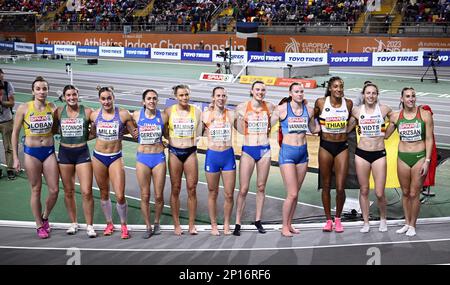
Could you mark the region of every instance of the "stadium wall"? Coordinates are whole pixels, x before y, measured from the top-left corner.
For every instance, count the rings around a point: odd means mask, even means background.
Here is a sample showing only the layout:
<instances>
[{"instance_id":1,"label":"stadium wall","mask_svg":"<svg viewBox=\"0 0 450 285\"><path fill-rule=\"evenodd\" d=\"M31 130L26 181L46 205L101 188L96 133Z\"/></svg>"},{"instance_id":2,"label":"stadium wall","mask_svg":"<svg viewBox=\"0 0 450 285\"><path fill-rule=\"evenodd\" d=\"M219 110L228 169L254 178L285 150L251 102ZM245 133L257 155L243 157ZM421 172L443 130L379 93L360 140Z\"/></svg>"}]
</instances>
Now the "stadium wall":
<instances>
[{"instance_id":1,"label":"stadium wall","mask_svg":"<svg viewBox=\"0 0 450 285\"><path fill-rule=\"evenodd\" d=\"M331 45L334 52L359 53L363 52L402 51L415 51L435 49L450 50L450 38L410 37L377 37L349 36L325 36L285 35L258 35L263 41L263 47L273 46L277 52L296 53L318 53L327 52ZM206 50L221 50L226 47L231 38L233 49L244 51L246 47L245 39L237 38L235 34L194 34L170 33L166 34L154 33L135 33L126 35L119 33L47 33L37 33L36 43L63 44L90 46L108 46L152 48L198 49L198 44L203 40Z\"/></svg>"}]
</instances>

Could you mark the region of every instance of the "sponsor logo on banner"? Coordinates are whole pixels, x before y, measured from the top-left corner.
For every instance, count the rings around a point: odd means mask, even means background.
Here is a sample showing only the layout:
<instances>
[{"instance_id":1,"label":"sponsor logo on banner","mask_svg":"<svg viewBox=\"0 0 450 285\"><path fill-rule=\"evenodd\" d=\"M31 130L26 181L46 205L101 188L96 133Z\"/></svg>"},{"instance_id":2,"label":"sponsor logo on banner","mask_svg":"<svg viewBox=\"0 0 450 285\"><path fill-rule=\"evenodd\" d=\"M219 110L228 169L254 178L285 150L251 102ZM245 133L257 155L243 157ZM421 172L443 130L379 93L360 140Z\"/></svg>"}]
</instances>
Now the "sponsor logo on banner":
<instances>
[{"instance_id":1,"label":"sponsor logo on banner","mask_svg":"<svg viewBox=\"0 0 450 285\"><path fill-rule=\"evenodd\" d=\"M381 53L373 53L372 66L423 66L423 52L383 52Z\"/></svg>"},{"instance_id":2,"label":"sponsor logo on banner","mask_svg":"<svg viewBox=\"0 0 450 285\"><path fill-rule=\"evenodd\" d=\"M124 56L124 48L122 47L106 47L102 46L100 47L99 48L99 56L119 57L123 58Z\"/></svg>"},{"instance_id":3,"label":"sponsor logo on banner","mask_svg":"<svg viewBox=\"0 0 450 285\"><path fill-rule=\"evenodd\" d=\"M181 53L181 60L185 60L202 61L212 61L212 55L211 51L207 51L191 50L182 50Z\"/></svg>"},{"instance_id":4,"label":"sponsor logo on banner","mask_svg":"<svg viewBox=\"0 0 450 285\"><path fill-rule=\"evenodd\" d=\"M166 49L156 48L152 48L151 51L151 58L154 59L164 59L177 60L181 60L181 50L179 49Z\"/></svg>"},{"instance_id":5,"label":"sponsor logo on banner","mask_svg":"<svg viewBox=\"0 0 450 285\"><path fill-rule=\"evenodd\" d=\"M232 82L233 78L234 78L232 74L226 74L208 73L201 73L200 80L208 81L225 82Z\"/></svg>"},{"instance_id":6,"label":"sponsor logo on banner","mask_svg":"<svg viewBox=\"0 0 450 285\"><path fill-rule=\"evenodd\" d=\"M234 63L238 63L247 62L247 52L245 51L231 51L231 62ZM213 50L212 53L212 61L215 62L224 62L224 58L220 56L220 53L224 51L217 50ZM227 57L226 61L228 62L229 59Z\"/></svg>"},{"instance_id":7,"label":"sponsor logo on banner","mask_svg":"<svg viewBox=\"0 0 450 285\"><path fill-rule=\"evenodd\" d=\"M345 54L329 54L329 58L328 63L329 61L330 66L371 66L372 62L372 54L370 53L349 53Z\"/></svg>"},{"instance_id":8,"label":"sponsor logo on banner","mask_svg":"<svg viewBox=\"0 0 450 285\"><path fill-rule=\"evenodd\" d=\"M14 45L14 49L15 51L19 51L31 53L34 53L35 49L35 44L27 43L21 43L15 42Z\"/></svg>"},{"instance_id":9,"label":"sponsor logo on banner","mask_svg":"<svg viewBox=\"0 0 450 285\"><path fill-rule=\"evenodd\" d=\"M412 49L410 48L406 48L402 46L402 41L400 40L385 40L381 39L373 38L373 42L368 44L369 45L364 46L362 51L367 53L374 52L397 52L408 51L412 51Z\"/></svg>"},{"instance_id":10,"label":"sponsor logo on banner","mask_svg":"<svg viewBox=\"0 0 450 285\"><path fill-rule=\"evenodd\" d=\"M45 53L48 54L53 54L54 52L54 46L52 45L40 44L36 44L36 52L39 54Z\"/></svg>"},{"instance_id":11,"label":"sponsor logo on banner","mask_svg":"<svg viewBox=\"0 0 450 285\"><path fill-rule=\"evenodd\" d=\"M14 43L6 42L0 42L0 49L8 49L6 50L14 49Z\"/></svg>"},{"instance_id":12,"label":"sponsor logo on banner","mask_svg":"<svg viewBox=\"0 0 450 285\"><path fill-rule=\"evenodd\" d=\"M93 46L77 46L77 55L80 56L98 56L99 54L99 47Z\"/></svg>"},{"instance_id":13,"label":"sponsor logo on banner","mask_svg":"<svg viewBox=\"0 0 450 285\"><path fill-rule=\"evenodd\" d=\"M276 77L264 76L254 76L244 75L240 77L240 83L245 84L251 84L256 81L260 81L264 82L265 85L269 85L271 86L275 85Z\"/></svg>"},{"instance_id":14,"label":"sponsor logo on banner","mask_svg":"<svg viewBox=\"0 0 450 285\"><path fill-rule=\"evenodd\" d=\"M76 46L74 45L54 45L54 53L57 54L63 55L74 56L76 55Z\"/></svg>"},{"instance_id":15,"label":"sponsor logo on banner","mask_svg":"<svg viewBox=\"0 0 450 285\"><path fill-rule=\"evenodd\" d=\"M257 52L248 52L249 61L250 60L253 62L284 62L284 53L277 53L269 52L271 53Z\"/></svg>"},{"instance_id":16,"label":"sponsor logo on banner","mask_svg":"<svg viewBox=\"0 0 450 285\"><path fill-rule=\"evenodd\" d=\"M300 43L293 38L291 37L289 38L290 42L285 42L285 53L326 53L332 44L331 43L321 42L304 42Z\"/></svg>"},{"instance_id":17,"label":"sponsor logo on banner","mask_svg":"<svg viewBox=\"0 0 450 285\"><path fill-rule=\"evenodd\" d=\"M275 84L273 85L278 86L289 87L292 83L297 82L302 84L305 89L312 89L317 88L317 81L312 79L303 79L285 78L276 78Z\"/></svg>"},{"instance_id":18,"label":"sponsor logo on banner","mask_svg":"<svg viewBox=\"0 0 450 285\"><path fill-rule=\"evenodd\" d=\"M125 48L125 57L128 58L150 58L150 49L144 48Z\"/></svg>"},{"instance_id":19,"label":"sponsor logo on banner","mask_svg":"<svg viewBox=\"0 0 450 285\"><path fill-rule=\"evenodd\" d=\"M450 66L450 51L446 51L438 50L433 52L427 51L424 52L424 66L428 66L432 64L431 60L435 61L432 63L436 66ZM431 54L435 56L432 60Z\"/></svg>"},{"instance_id":20,"label":"sponsor logo on banner","mask_svg":"<svg viewBox=\"0 0 450 285\"><path fill-rule=\"evenodd\" d=\"M285 56L285 62L294 63L298 62L299 63L303 63L322 64L326 64L327 62L327 54L321 53L287 53Z\"/></svg>"}]
</instances>

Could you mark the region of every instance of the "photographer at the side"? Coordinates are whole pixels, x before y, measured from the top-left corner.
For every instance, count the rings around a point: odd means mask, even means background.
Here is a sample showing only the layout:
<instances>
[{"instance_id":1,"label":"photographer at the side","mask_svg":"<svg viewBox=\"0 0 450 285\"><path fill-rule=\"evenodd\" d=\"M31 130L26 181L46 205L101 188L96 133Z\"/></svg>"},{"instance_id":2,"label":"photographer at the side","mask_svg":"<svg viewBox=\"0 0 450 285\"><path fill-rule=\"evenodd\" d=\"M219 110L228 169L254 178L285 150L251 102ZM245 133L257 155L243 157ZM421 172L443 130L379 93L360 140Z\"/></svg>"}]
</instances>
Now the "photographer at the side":
<instances>
[{"instance_id":1,"label":"photographer at the side","mask_svg":"<svg viewBox=\"0 0 450 285\"><path fill-rule=\"evenodd\" d=\"M14 96L14 88L12 84L4 80L4 73L2 69L0 69L0 132L2 135L3 144L5 152L5 156L7 168L8 179L12 180L16 178L16 174L13 168L13 163L12 146L11 142L13 126L13 119L12 106L13 108L15 103ZM2 171L0 168L0 178Z\"/></svg>"}]
</instances>

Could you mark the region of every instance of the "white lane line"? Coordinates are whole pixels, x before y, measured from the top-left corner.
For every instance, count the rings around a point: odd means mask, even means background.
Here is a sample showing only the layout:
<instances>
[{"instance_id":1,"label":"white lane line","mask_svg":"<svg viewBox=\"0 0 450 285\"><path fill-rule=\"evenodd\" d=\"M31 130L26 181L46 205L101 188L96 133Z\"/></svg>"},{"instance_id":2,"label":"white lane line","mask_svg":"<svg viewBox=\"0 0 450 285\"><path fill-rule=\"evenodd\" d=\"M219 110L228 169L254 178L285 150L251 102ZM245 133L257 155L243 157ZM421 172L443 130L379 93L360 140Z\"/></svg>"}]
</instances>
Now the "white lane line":
<instances>
[{"instance_id":1,"label":"white lane line","mask_svg":"<svg viewBox=\"0 0 450 285\"><path fill-rule=\"evenodd\" d=\"M76 248L81 251L91 251L114 252L206 252L221 252L244 251L260 251L301 250L326 249L331 248L346 248L366 246L380 246L385 245L408 244L430 243L443 242L449 242L450 238L443 238L441 239L415 240L394 241L384 242L372 242L364 243L346 244L326 245L322 245L282 247L265 247L257 248L259 247L237 248L167 248L163 249L147 248ZM35 247L13 246L0 246L0 249L27 250L51 250L66 251L74 247Z\"/></svg>"}]
</instances>

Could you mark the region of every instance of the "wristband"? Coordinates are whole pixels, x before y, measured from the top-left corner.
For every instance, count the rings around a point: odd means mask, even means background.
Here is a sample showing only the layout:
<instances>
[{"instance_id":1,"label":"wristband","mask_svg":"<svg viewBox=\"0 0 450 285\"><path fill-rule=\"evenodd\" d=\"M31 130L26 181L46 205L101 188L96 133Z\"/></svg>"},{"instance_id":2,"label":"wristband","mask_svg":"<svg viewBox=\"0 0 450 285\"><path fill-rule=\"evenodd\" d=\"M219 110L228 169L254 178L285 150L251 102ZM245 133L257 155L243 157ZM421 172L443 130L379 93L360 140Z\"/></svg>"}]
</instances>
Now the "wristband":
<instances>
[{"instance_id":1,"label":"wristband","mask_svg":"<svg viewBox=\"0 0 450 285\"><path fill-rule=\"evenodd\" d=\"M430 161L431 163L431 159L426 159L425 161L429 163Z\"/></svg>"}]
</instances>

